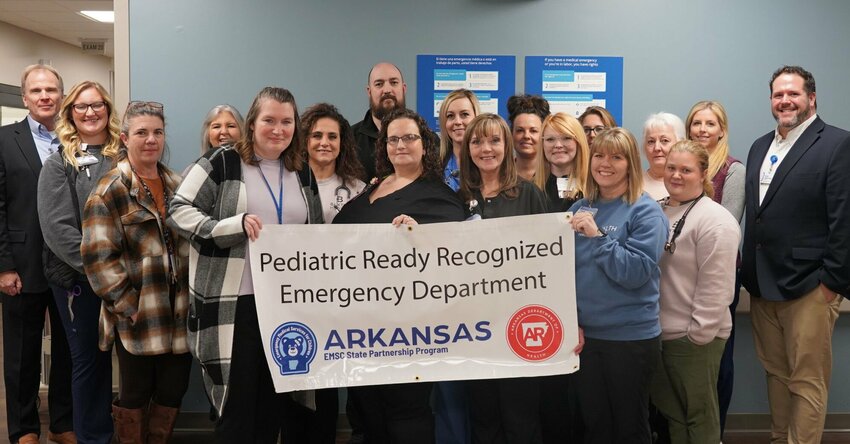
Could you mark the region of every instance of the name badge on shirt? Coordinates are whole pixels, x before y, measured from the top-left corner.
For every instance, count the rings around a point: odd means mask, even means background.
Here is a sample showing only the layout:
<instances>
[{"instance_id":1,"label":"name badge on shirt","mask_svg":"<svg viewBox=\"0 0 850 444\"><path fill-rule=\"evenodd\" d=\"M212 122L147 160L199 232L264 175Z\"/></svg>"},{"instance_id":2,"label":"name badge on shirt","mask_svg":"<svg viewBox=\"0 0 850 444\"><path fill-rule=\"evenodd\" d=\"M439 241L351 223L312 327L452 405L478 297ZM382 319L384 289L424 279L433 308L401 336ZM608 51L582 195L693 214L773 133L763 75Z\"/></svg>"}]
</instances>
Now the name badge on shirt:
<instances>
[{"instance_id":1,"label":"name badge on shirt","mask_svg":"<svg viewBox=\"0 0 850 444\"><path fill-rule=\"evenodd\" d=\"M84 167L92 165L99 163L99 160L94 156L89 154L85 154L77 157L77 162L80 167Z\"/></svg>"},{"instance_id":2,"label":"name badge on shirt","mask_svg":"<svg viewBox=\"0 0 850 444\"><path fill-rule=\"evenodd\" d=\"M769 185L771 182L773 178L773 173L768 171L766 171L761 173L760 178L760 185Z\"/></svg>"}]
</instances>

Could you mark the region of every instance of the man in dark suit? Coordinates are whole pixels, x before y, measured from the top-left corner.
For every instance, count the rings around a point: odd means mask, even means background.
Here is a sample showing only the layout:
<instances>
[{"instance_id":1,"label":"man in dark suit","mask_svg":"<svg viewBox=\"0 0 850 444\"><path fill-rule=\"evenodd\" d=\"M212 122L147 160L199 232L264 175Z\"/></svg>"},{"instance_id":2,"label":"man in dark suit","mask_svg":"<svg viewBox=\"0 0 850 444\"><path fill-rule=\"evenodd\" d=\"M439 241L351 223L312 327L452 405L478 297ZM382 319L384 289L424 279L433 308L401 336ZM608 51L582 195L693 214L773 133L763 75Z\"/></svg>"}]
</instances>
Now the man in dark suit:
<instances>
[{"instance_id":1,"label":"man in dark suit","mask_svg":"<svg viewBox=\"0 0 850 444\"><path fill-rule=\"evenodd\" d=\"M48 399L50 417L49 440L62 443L76 442L72 431L71 366L69 347L53 296L43 272L42 262L43 240L37 214L36 199L38 177L44 160L58 149L58 141L53 133L63 94L62 79L51 66L31 65L24 70L21 89L22 99L30 114L23 121L0 128L0 290L2 297L4 374L6 389L6 411L10 442L24 444L38 443L40 428L37 406L38 402L42 332L45 321L45 311L49 310L51 330L51 364Z\"/></svg>"},{"instance_id":2,"label":"man in dark suit","mask_svg":"<svg viewBox=\"0 0 850 444\"><path fill-rule=\"evenodd\" d=\"M369 73L366 91L369 98L370 108L366 113L363 120L353 125L352 130L358 145L358 156L367 174L366 181L370 181L375 175L376 162L375 147L383 116L387 115L392 110L405 108L405 102L406 86L400 69L391 63L382 62L373 66Z\"/></svg>"},{"instance_id":3,"label":"man in dark suit","mask_svg":"<svg viewBox=\"0 0 850 444\"><path fill-rule=\"evenodd\" d=\"M842 296L850 292L850 142L850 132L825 124L817 115L815 80L811 73L797 66L784 66L774 73L770 84L772 113L777 122L777 128L754 142L748 155L746 181L746 220L743 251L742 280L751 296L751 312L757 353L766 371L772 422L772 442L820 443L824 425L832 361L831 338Z\"/></svg>"}]
</instances>

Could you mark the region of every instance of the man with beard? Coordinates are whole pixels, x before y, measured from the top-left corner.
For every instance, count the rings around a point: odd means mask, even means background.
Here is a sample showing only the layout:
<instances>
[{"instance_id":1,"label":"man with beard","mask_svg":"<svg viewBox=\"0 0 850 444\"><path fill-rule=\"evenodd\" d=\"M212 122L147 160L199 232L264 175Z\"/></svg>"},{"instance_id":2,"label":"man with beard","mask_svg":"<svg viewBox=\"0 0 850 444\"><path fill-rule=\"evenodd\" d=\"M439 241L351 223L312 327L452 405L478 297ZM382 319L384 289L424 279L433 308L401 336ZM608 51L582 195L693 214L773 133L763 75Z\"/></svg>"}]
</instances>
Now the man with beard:
<instances>
[{"instance_id":1,"label":"man with beard","mask_svg":"<svg viewBox=\"0 0 850 444\"><path fill-rule=\"evenodd\" d=\"M748 155L746 181L746 219L743 249L742 281L751 296L751 313L757 354L766 370L769 402L772 420L772 442L820 443L824 425L832 361L831 338L842 296L850 293L850 141L850 132L825 124L817 115L815 80L811 73L798 66L784 66L773 74L770 84L772 113L777 123L777 128L754 142Z\"/></svg>"},{"instance_id":2,"label":"man with beard","mask_svg":"<svg viewBox=\"0 0 850 444\"><path fill-rule=\"evenodd\" d=\"M390 63L382 62L372 67L369 74L366 90L369 99L370 107L362 121L352 126L353 131L358 145L358 155L361 163L365 170L367 175L366 179L367 183L375 176L375 145L381 126L381 119L392 110L405 107L405 99L406 87L403 76L398 67Z\"/></svg>"}]
</instances>

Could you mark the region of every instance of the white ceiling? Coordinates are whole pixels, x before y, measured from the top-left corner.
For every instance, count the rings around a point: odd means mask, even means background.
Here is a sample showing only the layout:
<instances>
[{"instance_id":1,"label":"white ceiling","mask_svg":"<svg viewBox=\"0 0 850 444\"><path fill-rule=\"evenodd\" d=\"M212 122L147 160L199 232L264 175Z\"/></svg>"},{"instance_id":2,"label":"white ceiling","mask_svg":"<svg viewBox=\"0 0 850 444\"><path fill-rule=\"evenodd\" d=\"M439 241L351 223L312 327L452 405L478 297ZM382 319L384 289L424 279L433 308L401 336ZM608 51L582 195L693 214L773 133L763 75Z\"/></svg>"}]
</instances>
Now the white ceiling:
<instances>
[{"instance_id":1,"label":"white ceiling","mask_svg":"<svg viewBox=\"0 0 850 444\"><path fill-rule=\"evenodd\" d=\"M77 13L82 10L113 10L113 0L0 0L0 21L25 29L80 47L82 39L94 38L107 40L105 47L105 56L113 57L114 49L113 24L95 22Z\"/></svg>"}]
</instances>

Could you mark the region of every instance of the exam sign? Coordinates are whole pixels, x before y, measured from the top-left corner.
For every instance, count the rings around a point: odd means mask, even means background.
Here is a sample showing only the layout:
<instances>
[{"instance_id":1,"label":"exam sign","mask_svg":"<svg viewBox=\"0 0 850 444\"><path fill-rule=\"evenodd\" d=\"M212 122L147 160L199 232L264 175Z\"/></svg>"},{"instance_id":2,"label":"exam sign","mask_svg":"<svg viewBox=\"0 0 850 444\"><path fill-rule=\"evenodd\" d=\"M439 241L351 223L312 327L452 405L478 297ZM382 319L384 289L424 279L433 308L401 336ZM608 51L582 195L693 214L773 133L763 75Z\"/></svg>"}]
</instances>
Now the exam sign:
<instances>
[{"instance_id":1,"label":"exam sign","mask_svg":"<svg viewBox=\"0 0 850 444\"><path fill-rule=\"evenodd\" d=\"M430 381L522 377L571 373L578 369L579 358L572 351L578 343L575 298L574 233L563 213L450 223L395 227L389 224L335 225L265 225L258 240L249 244L250 257L259 324L275 386L278 392L335 387Z\"/></svg>"}]
</instances>

